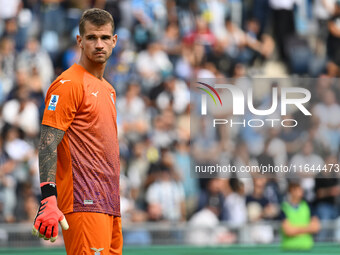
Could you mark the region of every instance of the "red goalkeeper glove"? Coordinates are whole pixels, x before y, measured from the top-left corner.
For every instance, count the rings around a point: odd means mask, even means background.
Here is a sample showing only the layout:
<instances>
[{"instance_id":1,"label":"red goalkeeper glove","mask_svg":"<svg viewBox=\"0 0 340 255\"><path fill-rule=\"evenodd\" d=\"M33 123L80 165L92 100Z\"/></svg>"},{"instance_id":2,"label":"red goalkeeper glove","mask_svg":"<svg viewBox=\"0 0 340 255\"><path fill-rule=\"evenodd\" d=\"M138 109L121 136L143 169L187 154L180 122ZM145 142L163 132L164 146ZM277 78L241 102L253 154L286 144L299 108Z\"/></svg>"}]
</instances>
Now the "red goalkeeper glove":
<instances>
[{"instance_id":1,"label":"red goalkeeper glove","mask_svg":"<svg viewBox=\"0 0 340 255\"><path fill-rule=\"evenodd\" d=\"M45 182L40 184L42 195L42 200L41 198L40 206L35 219L32 231L32 234L53 242L57 239L58 233L58 222L60 222L61 226L64 230L68 230L69 226L64 215L57 206L57 195L56 184L52 182Z\"/></svg>"}]
</instances>

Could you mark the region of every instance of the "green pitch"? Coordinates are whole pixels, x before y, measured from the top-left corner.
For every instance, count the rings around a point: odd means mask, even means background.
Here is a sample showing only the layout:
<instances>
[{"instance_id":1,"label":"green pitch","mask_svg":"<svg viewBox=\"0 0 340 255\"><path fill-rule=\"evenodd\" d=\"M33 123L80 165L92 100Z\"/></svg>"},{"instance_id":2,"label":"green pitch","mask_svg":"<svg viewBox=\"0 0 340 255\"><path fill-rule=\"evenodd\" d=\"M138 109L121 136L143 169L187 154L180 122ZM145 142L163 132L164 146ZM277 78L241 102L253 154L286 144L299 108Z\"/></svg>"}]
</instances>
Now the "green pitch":
<instances>
[{"instance_id":1,"label":"green pitch","mask_svg":"<svg viewBox=\"0 0 340 255\"><path fill-rule=\"evenodd\" d=\"M222 247L220 246L205 247L187 246L161 246L139 247L128 247L124 248L123 253L125 255L138 255L142 254L149 255L221 255L250 255L248 254L257 255L279 255L283 254L290 255L331 255L340 254L340 244L330 243L332 244L317 244L311 251L305 252L285 252L275 245L261 245L247 246L235 245ZM7 248L5 249L0 249L0 254L23 255L41 255L45 254L52 255L67 255L63 248L22 248Z\"/></svg>"}]
</instances>

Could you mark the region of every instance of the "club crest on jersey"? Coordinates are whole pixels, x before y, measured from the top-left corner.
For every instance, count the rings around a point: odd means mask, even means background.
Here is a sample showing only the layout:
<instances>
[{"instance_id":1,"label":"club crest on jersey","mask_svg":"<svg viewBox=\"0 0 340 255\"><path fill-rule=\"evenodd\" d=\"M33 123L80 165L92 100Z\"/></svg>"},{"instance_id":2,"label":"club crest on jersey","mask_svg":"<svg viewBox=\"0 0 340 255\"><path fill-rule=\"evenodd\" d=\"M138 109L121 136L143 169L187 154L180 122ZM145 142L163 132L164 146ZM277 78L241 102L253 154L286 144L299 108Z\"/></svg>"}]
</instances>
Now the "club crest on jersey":
<instances>
[{"instance_id":1,"label":"club crest on jersey","mask_svg":"<svg viewBox=\"0 0 340 255\"><path fill-rule=\"evenodd\" d=\"M94 255L101 255L100 251L104 250L104 248L98 248L100 249L92 248L90 249L95 251Z\"/></svg>"},{"instance_id":2,"label":"club crest on jersey","mask_svg":"<svg viewBox=\"0 0 340 255\"><path fill-rule=\"evenodd\" d=\"M48 106L48 110L55 111L58 101L59 97L59 95L52 95Z\"/></svg>"},{"instance_id":3,"label":"club crest on jersey","mask_svg":"<svg viewBox=\"0 0 340 255\"><path fill-rule=\"evenodd\" d=\"M113 103L114 104L115 104L114 97L113 98L113 93L111 93L111 99Z\"/></svg>"}]
</instances>

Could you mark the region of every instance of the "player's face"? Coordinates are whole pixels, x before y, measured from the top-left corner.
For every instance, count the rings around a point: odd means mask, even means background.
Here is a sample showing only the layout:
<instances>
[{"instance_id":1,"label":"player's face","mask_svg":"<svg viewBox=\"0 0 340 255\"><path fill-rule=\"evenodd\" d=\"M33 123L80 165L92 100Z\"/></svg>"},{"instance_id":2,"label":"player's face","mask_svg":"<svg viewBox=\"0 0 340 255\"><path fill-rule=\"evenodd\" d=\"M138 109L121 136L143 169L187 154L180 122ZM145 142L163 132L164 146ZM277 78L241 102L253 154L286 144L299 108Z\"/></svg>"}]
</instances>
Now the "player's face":
<instances>
[{"instance_id":1,"label":"player's face","mask_svg":"<svg viewBox=\"0 0 340 255\"><path fill-rule=\"evenodd\" d=\"M291 196L296 200L301 201L303 197L304 193L303 189L299 186L297 187L295 187L291 189Z\"/></svg>"},{"instance_id":2,"label":"player's face","mask_svg":"<svg viewBox=\"0 0 340 255\"><path fill-rule=\"evenodd\" d=\"M112 35L112 28L110 23L106 24L102 26L97 26L89 22L85 22L85 31L84 35L78 37L78 43L81 49L83 54L85 54L86 58L91 61L97 63L105 63L112 53L112 49L115 47L117 40L117 35Z\"/></svg>"}]
</instances>

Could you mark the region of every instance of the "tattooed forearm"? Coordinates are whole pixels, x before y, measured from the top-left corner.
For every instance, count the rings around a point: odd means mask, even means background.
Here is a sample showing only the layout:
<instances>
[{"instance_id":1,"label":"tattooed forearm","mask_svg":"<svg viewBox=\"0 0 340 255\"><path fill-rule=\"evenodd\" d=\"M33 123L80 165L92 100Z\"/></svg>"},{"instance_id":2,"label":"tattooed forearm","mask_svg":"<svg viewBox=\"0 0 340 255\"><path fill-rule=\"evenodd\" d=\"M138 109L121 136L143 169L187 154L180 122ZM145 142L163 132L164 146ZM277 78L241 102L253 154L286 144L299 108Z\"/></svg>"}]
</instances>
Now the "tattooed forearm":
<instances>
[{"instance_id":1,"label":"tattooed forearm","mask_svg":"<svg viewBox=\"0 0 340 255\"><path fill-rule=\"evenodd\" d=\"M61 141L63 137L65 132L61 130L48 126L42 125L41 129L41 133L39 147L39 160L40 178L40 182L55 182L56 178L57 160L57 146Z\"/></svg>"}]
</instances>

